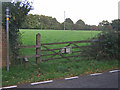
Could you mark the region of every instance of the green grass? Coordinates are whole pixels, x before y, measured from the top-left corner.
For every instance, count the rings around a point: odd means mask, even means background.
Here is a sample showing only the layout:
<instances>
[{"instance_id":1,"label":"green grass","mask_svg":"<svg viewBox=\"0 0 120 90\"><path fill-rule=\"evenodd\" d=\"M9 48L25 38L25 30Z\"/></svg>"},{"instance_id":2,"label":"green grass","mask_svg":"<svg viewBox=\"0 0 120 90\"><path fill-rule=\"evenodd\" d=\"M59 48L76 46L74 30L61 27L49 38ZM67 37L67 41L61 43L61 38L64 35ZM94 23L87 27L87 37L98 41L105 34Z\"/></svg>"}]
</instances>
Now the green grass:
<instances>
[{"instance_id":1,"label":"green grass","mask_svg":"<svg viewBox=\"0 0 120 90\"><path fill-rule=\"evenodd\" d=\"M85 59L85 57L74 57L76 58L71 58L72 61L68 61L65 59L53 60L46 62L40 62L40 64L39 65L35 65L35 58L30 59L29 66L27 69L22 65L11 67L10 68L10 72L8 73L5 68L3 68L2 73L3 74L2 78L2 82L3 86L8 86L12 85L21 84L32 82L42 81L46 80L62 78L67 77L79 75L82 75L91 73L102 72L114 69L120 69L120 67L118 67L118 61L116 60L110 60L112 61L104 60L99 60L99 61L91 59ZM87 40L87 39L92 37L98 34L100 32L98 31L73 31L69 30L65 31L61 30L40 30L20 30L21 33L23 33L22 38L23 45L35 45L36 43L36 34L39 33L40 33L42 38L41 39L42 43L47 43L73 41ZM23 55L31 55L35 54L35 48L31 49L21 49L21 52L23 52ZM66 45L53 45L49 48L54 48L63 47ZM86 45L84 44L79 44L82 45ZM43 52L44 54L46 53L44 52ZM48 53L50 52L45 52Z\"/></svg>"},{"instance_id":2,"label":"green grass","mask_svg":"<svg viewBox=\"0 0 120 90\"><path fill-rule=\"evenodd\" d=\"M22 40L24 45L32 45L30 44L35 45L36 43L36 34L39 33L41 34L41 42L44 43L49 43L58 42L73 41L87 40L87 39L92 37L98 34L100 31L81 31L67 30L63 31L65 30L27 30L21 29L20 32L23 33Z\"/></svg>"},{"instance_id":3,"label":"green grass","mask_svg":"<svg viewBox=\"0 0 120 90\"><path fill-rule=\"evenodd\" d=\"M56 60L46 62L42 62L38 65L33 65L29 64L29 68L25 69L23 65L15 67L10 67L10 73L6 72L5 67L2 72L3 76L3 82L3 86L9 86L14 85L27 83L34 82L49 80L54 79L69 77L78 75L82 75L95 73L97 72L97 73L106 71L114 69L118 69L118 62L117 60L113 60L109 61L105 60L98 61L94 60L90 59L92 60L78 60L74 59L73 61L59 60L58 59L56 63Z\"/></svg>"}]
</instances>

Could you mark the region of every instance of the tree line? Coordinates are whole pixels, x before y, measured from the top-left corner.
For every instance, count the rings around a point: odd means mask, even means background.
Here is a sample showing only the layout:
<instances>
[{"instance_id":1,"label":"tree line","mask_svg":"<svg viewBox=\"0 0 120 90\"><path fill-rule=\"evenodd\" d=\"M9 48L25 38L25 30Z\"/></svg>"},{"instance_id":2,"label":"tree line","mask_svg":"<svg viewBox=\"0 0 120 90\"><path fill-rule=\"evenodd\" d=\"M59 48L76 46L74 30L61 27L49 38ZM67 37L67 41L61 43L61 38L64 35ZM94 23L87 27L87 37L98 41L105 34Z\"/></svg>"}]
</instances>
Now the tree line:
<instances>
[{"instance_id":1,"label":"tree line","mask_svg":"<svg viewBox=\"0 0 120 90\"><path fill-rule=\"evenodd\" d=\"M107 30L105 29L114 30L118 30L119 26L120 19L118 19L112 20L112 23L111 23L106 20L104 20L97 25L98 26L94 25L90 25L86 24L85 23L84 21L80 19L75 23L69 18L66 18L64 22L62 23L58 22L57 19L50 16L40 15L34 14L36 15L30 14L28 14L25 19L25 22L23 22L21 28L24 29L39 29L43 30L45 29L60 30L64 30L64 23L65 25L65 30Z\"/></svg>"}]
</instances>

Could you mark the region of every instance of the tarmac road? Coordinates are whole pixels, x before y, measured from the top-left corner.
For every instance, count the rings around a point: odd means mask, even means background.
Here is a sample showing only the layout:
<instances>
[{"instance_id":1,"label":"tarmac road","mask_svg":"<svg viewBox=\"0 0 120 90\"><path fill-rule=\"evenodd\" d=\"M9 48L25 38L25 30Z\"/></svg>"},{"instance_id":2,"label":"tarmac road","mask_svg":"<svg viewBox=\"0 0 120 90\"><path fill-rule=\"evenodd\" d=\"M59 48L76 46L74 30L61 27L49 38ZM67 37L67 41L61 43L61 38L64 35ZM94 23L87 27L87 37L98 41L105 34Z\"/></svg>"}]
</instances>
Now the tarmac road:
<instances>
[{"instance_id":1,"label":"tarmac road","mask_svg":"<svg viewBox=\"0 0 120 90\"><path fill-rule=\"evenodd\" d=\"M80 78L68 80L63 79L53 80L53 82L44 84L34 85L28 84L20 85L19 84L17 88L120 88L119 81L120 83L120 78L117 77L120 76L120 72L115 72L113 73L107 72L104 73L100 75L94 76L89 75L79 76L78 77Z\"/></svg>"}]
</instances>

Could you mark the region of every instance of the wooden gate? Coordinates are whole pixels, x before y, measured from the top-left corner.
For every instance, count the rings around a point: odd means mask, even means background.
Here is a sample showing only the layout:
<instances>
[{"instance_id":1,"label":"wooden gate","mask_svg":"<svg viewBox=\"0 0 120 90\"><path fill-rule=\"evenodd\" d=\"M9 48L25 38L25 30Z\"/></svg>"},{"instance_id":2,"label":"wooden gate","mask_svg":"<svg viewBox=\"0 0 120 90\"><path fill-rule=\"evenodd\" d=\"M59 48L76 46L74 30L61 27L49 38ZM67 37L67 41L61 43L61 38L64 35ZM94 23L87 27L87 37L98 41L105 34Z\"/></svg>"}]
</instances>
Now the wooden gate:
<instances>
[{"instance_id":1,"label":"wooden gate","mask_svg":"<svg viewBox=\"0 0 120 90\"><path fill-rule=\"evenodd\" d=\"M36 45L26 46L21 46L21 48L36 48L36 55L19 56L18 58L29 58L36 57L36 64L37 64L41 61L45 61L57 59L64 59L62 58L69 60L70 60L71 57L77 57L81 56L80 54L76 55L72 55L73 53L77 53L82 51L78 49L80 49L84 47L87 47L85 46L80 46L77 44L84 43L88 43L92 41L72 41L64 42L50 43L41 43L41 36L42 35L38 34L36 36ZM49 46L56 45L61 45L59 44L65 45L64 47L54 48L49 47ZM45 54L42 52L51 52L46 54ZM72 51L73 49L77 49L77 51ZM46 59L46 58L43 57L48 57L46 56L50 56L50 57ZM59 56L60 57L55 57L55 56ZM69 46L73 45L72 46L72 47ZM68 51L65 50L69 49L68 50ZM66 55L67 53L67 57Z\"/></svg>"}]
</instances>

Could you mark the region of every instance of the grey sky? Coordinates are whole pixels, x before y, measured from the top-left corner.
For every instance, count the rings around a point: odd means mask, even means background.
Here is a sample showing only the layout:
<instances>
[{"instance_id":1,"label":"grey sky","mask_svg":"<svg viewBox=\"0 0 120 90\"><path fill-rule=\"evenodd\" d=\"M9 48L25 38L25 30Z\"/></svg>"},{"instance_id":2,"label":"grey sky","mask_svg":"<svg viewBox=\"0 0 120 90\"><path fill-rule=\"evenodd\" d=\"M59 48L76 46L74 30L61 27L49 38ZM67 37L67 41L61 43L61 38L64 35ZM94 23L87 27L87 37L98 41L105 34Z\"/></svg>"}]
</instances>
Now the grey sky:
<instances>
[{"instance_id":1,"label":"grey sky","mask_svg":"<svg viewBox=\"0 0 120 90\"><path fill-rule=\"evenodd\" d=\"M110 21L118 18L118 4L119 0L34 0L34 5L33 3L34 9L35 10L31 10L30 13L35 14L50 16L55 17L59 22L63 22L64 20L64 11L66 11L66 18L70 18L72 19L74 23L79 19L82 19L86 24L95 25L99 25L97 24L103 20L109 20L107 21L112 22Z\"/></svg>"}]
</instances>

